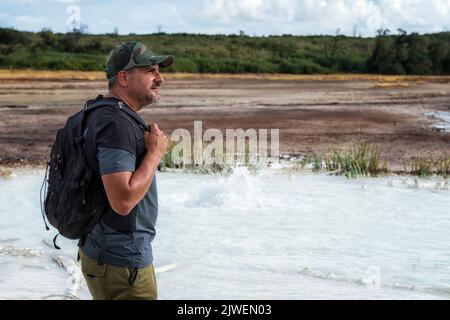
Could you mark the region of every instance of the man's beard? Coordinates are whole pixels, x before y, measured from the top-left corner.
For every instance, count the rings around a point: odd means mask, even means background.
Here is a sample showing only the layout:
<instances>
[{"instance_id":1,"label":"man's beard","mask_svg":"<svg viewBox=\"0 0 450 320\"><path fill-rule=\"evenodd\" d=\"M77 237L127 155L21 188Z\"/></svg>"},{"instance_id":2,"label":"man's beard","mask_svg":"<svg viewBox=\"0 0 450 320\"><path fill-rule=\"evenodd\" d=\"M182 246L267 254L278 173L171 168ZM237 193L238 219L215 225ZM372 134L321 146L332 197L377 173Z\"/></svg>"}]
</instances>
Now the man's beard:
<instances>
[{"instance_id":1,"label":"man's beard","mask_svg":"<svg viewBox=\"0 0 450 320\"><path fill-rule=\"evenodd\" d=\"M144 106L156 103L160 101L160 97L159 93L151 92L146 92L143 94L138 95L138 99L141 105Z\"/></svg>"}]
</instances>

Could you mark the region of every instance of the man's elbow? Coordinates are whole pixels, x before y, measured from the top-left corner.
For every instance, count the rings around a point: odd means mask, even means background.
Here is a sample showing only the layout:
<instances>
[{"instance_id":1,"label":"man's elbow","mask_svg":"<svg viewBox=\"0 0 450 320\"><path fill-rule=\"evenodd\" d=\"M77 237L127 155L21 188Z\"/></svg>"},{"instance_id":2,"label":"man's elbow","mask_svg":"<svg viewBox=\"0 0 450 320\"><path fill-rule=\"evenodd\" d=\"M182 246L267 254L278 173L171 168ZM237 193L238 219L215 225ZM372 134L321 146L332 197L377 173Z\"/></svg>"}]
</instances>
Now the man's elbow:
<instances>
[{"instance_id":1,"label":"man's elbow","mask_svg":"<svg viewBox=\"0 0 450 320\"><path fill-rule=\"evenodd\" d=\"M110 204L112 209L118 214L122 216L126 216L130 214L133 209L135 205L132 203L128 201L120 200L122 201L111 201Z\"/></svg>"}]
</instances>

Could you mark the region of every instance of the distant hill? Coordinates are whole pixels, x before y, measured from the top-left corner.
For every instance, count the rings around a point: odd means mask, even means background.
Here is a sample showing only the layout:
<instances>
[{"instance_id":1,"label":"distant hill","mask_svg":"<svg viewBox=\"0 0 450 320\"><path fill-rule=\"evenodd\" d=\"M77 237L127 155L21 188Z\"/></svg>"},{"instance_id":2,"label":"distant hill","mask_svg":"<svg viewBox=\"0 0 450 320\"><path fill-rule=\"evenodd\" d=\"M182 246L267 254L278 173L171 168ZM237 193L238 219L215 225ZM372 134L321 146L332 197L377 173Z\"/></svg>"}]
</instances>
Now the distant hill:
<instances>
[{"instance_id":1,"label":"distant hill","mask_svg":"<svg viewBox=\"0 0 450 320\"><path fill-rule=\"evenodd\" d=\"M125 41L141 41L160 54L173 54L176 58L176 63L166 71L173 72L214 73L278 73L301 74L324 73L372 73L395 74L450 74L450 32L423 35L407 34L400 30L398 34L390 35L388 30L380 30L376 38L347 37L342 35L332 36L294 36L290 35L259 37L252 37L244 35L216 35L176 34L122 35L114 34L94 35L75 32L63 34L44 29L40 32L23 32L10 29L0 28L0 68L20 69L25 68L56 70L80 70L99 71L104 70L106 54L119 43Z\"/></svg>"}]
</instances>

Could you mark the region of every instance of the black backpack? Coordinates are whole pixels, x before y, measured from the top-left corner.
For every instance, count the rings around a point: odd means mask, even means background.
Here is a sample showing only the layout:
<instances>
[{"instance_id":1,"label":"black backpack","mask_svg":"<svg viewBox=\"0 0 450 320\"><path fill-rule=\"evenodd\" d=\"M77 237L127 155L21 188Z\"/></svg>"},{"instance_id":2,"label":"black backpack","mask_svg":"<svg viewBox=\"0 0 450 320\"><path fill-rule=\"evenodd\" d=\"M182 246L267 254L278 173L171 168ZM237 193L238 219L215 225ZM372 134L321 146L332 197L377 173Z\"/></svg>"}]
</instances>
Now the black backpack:
<instances>
[{"instance_id":1,"label":"black backpack","mask_svg":"<svg viewBox=\"0 0 450 320\"><path fill-rule=\"evenodd\" d=\"M83 239L99 221L106 207L107 198L103 191L101 179L95 164L90 163L84 152L84 128L88 114L99 107L106 106L114 106L126 113L140 125L144 130L149 131L148 126L136 114L117 99L99 96L94 100L88 101L83 110L69 117L64 127L58 130L56 137L51 150L50 160L47 164L47 168L41 188L41 209L46 229L50 230L44 219L46 215L48 222L57 229L62 236L71 239ZM60 249L56 244L57 234L53 240L55 248ZM42 203L44 197L44 207Z\"/></svg>"}]
</instances>

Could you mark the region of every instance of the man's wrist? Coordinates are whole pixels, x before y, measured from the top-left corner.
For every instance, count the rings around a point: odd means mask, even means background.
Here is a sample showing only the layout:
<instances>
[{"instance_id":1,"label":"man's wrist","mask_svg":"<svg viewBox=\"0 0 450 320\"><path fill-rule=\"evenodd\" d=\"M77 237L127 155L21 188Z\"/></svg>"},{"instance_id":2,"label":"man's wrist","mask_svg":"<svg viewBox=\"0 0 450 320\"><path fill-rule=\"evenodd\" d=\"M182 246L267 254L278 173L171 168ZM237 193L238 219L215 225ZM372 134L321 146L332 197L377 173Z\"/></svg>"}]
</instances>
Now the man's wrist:
<instances>
[{"instance_id":1,"label":"man's wrist","mask_svg":"<svg viewBox=\"0 0 450 320\"><path fill-rule=\"evenodd\" d=\"M146 159L150 162L159 164L159 163L161 160L162 156L157 153L153 152L151 152L147 151L145 158Z\"/></svg>"}]
</instances>

